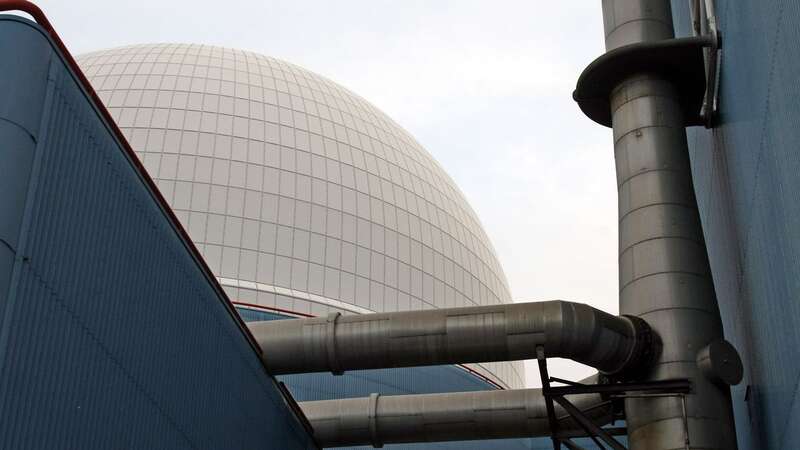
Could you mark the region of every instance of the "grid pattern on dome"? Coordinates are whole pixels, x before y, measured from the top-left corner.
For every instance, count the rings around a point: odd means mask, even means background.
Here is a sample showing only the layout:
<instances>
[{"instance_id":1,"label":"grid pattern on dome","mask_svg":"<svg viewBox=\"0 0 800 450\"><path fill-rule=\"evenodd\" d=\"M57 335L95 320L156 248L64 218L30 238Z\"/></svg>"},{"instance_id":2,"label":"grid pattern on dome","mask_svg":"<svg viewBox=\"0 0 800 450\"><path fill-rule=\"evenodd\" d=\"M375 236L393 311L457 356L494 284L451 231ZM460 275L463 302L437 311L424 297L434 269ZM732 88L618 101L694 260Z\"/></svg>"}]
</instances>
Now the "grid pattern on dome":
<instances>
[{"instance_id":1,"label":"grid pattern on dome","mask_svg":"<svg viewBox=\"0 0 800 450\"><path fill-rule=\"evenodd\" d=\"M200 45L160 44L124 47L78 56L81 66L215 273L223 280L229 280L237 297L247 296L255 303L316 315L336 310L354 312L336 305L356 305L360 311L389 311L491 304L511 302L506 280L485 232L460 191L432 157L409 134L371 104L329 80L291 64L250 52ZM522 369L518 362L475 365L505 386L520 386Z\"/></svg>"}]
</instances>

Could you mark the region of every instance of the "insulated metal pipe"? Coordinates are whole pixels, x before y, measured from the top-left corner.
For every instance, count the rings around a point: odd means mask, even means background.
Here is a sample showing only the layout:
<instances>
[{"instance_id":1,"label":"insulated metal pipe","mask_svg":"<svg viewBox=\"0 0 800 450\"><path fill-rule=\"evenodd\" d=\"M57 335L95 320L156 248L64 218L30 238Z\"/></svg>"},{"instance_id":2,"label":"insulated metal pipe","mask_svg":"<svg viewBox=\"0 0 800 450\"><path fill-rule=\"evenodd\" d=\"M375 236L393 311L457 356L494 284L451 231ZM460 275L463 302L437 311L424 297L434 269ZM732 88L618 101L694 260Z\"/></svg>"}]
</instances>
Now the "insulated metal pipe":
<instances>
[{"instance_id":1,"label":"insulated metal pipe","mask_svg":"<svg viewBox=\"0 0 800 450\"><path fill-rule=\"evenodd\" d=\"M630 447L634 450L683 449L736 449L736 442L728 387L714 382L703 376L696 362L699 350L722 338L722 327L694 194L685 131L685 122L675 86L659 75L644 72L633 74L615 87L610 97L619 198L619 244L620 312L644 319L661 338L663 349L656 362L645 376L646 381L688 377L693 385L693 391L686 399L686 423L681 399L677 397L631 398L625 402ZM603 0L603 11L607 51L624 45L673 38L670 2L666 0Z\"/></svg>"},{"instance_id":2,"label":"insulated metal pipe","mask_svg":"<svg viewBox=\"0 0 800 450\"><path fill-rule=\"evenodd\" d=\"M560 301L539 302L405 312L342 316L335 314L328 317L259 322L251 322L247 324L259 345L264 349L263 357L268 370L274 374L285 374L330 371L337 374L347 370L519 360L537 358L537 347L543 347L546 356L568 358L588 365L608 374L633 371L649 361L652 350L649 328L643 321L630 317L617 317L583 304Z\"/></svg>"},{"instance_id":3,"label":"insulated metal pipe","mask_svg":"<svg viewBox=\"0 0 800 450\"><path fill-rule=\"evenodd\" d=\"M380 447L384 444L423 442L452 441L549 436L551 431L543 395L540 389L522 389L434 394L387 396L373 394L369 397L345 399L302 402L298 404L314 429L314 439L322 448L364 445ZM569 396L569 400L597 424L602 425L609 423L613 416L612 406L597 394ZM579 425L557 405L556 414L559 419L559 433L568 433L580 430ZM586 379L587 384L597 380Z\"/></svg>"}]
</instances>

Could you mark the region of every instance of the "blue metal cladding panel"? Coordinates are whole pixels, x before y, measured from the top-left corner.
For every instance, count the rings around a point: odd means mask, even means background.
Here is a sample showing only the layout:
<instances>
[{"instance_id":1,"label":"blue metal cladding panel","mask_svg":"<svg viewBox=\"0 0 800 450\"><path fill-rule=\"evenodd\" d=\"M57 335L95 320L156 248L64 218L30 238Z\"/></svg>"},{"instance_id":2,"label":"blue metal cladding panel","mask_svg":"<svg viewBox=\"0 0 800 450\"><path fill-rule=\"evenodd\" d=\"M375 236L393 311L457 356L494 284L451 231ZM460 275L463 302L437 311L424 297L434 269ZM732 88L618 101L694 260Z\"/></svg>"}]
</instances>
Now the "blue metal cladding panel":
<instances>
[{"instance_id":1,"label":"blue metal cladding panel","mask_svg":"<svg viewBox=\"0 0 800 450\"><path fill-rule=\"evenodd\" d=\"M297 401L319 400L341 398L364 397L374 393L394 395L487 390L496 389L492 385L462 369L451 365L438 366L354 371L337 376L327 373L319 373L279 376ZM401 450L444 449L451 450L462 449L485 450L515 450L530 449L533 442L539 439L505 439L498 440L386 445L386 449ZM286 319L288 316L242 307L237 309L245 322ZM351 447L351 449L367 449L372 447ZM549 437L546 441L552 447Z\"/></svg>"},{"instance_id":2,"label":"blue metal cladding panel","mask_svg":"<svg viewBox=\"0 0 800 450\"><path fill-rule=\"evenodd\" d=\"M800 84L800 4L795 0L734 1L716 0L717 15L723 37L723 52L720 83L720 123L715 129L691 128L688 134L695 186L716 289L727 337L740 350L745 366L745 380L732 391L739 443L741 449L800 449L800 361L796 354L800 341L800 215L800 158L797 151L800 146ZM690 31L687 2L673 0L673 13L678 35L688 35Z\"/></svg>"},{"instance_id":3,"label":"blue metal cladding panel","mask_svg":"<svg viewBox=\"0 0 800 450\"><path fill-rule=\"evenodd\" d=\"M268 375L220 291L207 276L127 155L108 129L43 32L29 20L0 15L0 449L101 449L142 448L189 449L313 449L314 445Z\"/></svg>"}]
</instances>

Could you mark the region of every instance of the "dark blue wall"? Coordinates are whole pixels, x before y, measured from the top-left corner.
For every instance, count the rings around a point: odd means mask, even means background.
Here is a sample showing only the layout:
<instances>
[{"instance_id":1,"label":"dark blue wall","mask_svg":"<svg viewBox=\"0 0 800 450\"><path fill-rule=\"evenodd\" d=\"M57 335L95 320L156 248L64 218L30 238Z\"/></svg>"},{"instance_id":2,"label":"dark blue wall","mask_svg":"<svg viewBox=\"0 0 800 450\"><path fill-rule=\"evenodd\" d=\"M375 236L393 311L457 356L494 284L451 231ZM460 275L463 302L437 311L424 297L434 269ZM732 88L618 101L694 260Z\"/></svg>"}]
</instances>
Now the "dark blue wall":
<instances>
[{"instance_id":1,"label":"dark blue wall","mask_svg":"<svg viewBox=\"0 0 800 450\"><path fill-rule=\"evenodd\" d=\"M266 374L256 353L219 288L204 270L132 163L132 156L124 152L39 28L23 19L0 15L0 449L314 449L299 420L290 412L273 379Z\"/></svg>"},{"instance_id":2,"label":"dark blue wall","mask_svg":"<svg viewBox=\"0 0 800 450\"><path fill-rule=\"evenodd\" d=\"M723 38L719 124L712 130L694 127L688 133L695 188L727 339L739 349L745 365L745 379L732 390L740 449L800 449L800 358L797 351L800 345L800 126L800 3L796 0L770 0L748 1L716 0L717 14ZM672 0L677 34L684 36L690 34L688 1Z\"/></svg>"}]
</instances>

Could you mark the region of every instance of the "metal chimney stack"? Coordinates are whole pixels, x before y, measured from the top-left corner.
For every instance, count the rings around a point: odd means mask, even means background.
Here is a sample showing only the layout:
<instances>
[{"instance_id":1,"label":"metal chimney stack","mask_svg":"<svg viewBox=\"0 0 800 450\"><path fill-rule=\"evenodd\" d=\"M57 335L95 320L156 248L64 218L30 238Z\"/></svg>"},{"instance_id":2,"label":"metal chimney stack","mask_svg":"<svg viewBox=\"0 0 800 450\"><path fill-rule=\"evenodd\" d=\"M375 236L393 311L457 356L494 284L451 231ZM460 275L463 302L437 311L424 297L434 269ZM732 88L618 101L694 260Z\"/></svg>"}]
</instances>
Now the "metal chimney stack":
<instances>
[{"instance_id":1,"label":"metal chimney stack","mask_svg":"<svg viewBox=\"0 0 800 450\"><path fill-rule=\"evenodd\" d=\"M607 434L589 420L576 420L582 413L554 395L546 373L545 358L561 356L592 365L608 376L601 385L582 385L593 393L622 387L630 448L634 450L717 449L737 449L729 385L738 383L742 375L741 361L732 346L723 340L723 330L694 192L685 126L710 124L715 103L713 92L717 52L720 42L716 27L696 26L697 36L675 39L669 0L603 0L603 10L607 52L589 65L580 77L574 96L583 111L596 122L613 128L618 190L620 317L613 317L576 303L554 302L395 313L249 324L264 353L265 362L273 373L332 372L369 368L491 361L537 357L543 370L543 389L539 392L422 395L381 397L301 403L320 442L331 446L468 439L550 433L555 448L568 442L552 405L555 398L589 436ZM685 389L655 393L646 386L681 381ZM708 0L704 9L694 1L695 17L703 22L702 10L713 11ZM624 448L609 435L605 439L614 448Z\"/></svg>"},{"instance_id":2,"label":"metal chimney stack","mask_svg":"<svg viewBox=\"0 0 800 450\"><path fill-rule=\"evenodd\" d=\"M685 411L680 397L627 398L625 404L630 448L635 450L684 449L737 449L729 387L713 372L732 369L735 382L736 354L704 375L703 355L732 348L722 340L723 332L693 188L685 128L690 122L682 105L682 88L657 71L649 72L644 64L632 70L630 64L614 68L626 74L612 89L609 98L614 141L619 207L619 257L620 313L643 318L662 339L663 349L654 366L644 377L647 381L686 378L692 381L693 392L686 396ZM669 0L602 0L606 51L636 44L674 39L674 33Z\"/></svg>"}]
</instances>

